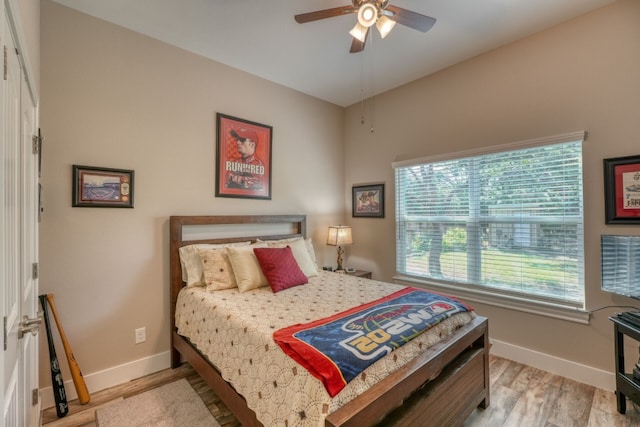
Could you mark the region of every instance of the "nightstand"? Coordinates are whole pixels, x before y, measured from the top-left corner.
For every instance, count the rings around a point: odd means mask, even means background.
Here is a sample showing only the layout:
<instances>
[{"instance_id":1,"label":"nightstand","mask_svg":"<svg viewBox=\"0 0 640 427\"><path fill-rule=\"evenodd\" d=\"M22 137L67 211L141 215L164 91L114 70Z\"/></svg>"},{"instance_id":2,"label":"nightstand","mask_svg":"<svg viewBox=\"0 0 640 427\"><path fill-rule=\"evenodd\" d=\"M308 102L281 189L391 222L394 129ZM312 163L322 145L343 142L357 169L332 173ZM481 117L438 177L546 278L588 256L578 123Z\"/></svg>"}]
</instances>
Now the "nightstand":
<instances>
[{"instance_id":1,"label":"nightstand","mask_svg":"<svg viewBox=\"0 0 640 427\"><path fill-rule=\"evenodd\" d=\"M368 271L361 270L357 270L354 272L349 273L347 272L346 274L354 276L368 279L372 279L372 272Z\"/></svg>"}]
</instances>

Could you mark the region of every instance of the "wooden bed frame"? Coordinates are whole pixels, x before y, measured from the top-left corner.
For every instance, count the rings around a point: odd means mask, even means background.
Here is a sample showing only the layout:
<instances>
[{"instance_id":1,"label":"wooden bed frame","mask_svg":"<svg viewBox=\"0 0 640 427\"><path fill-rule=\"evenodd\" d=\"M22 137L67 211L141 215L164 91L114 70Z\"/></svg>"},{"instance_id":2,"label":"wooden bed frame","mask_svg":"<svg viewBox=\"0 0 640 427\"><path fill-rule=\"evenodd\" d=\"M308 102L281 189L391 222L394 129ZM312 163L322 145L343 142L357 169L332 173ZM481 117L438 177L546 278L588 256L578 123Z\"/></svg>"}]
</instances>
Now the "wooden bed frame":
<instances>
[{"instance_id":1,"label":"wooden bed frame","mask_svg":"<svg viewBox=\"0 0 640 427\"><path fill-rule=\"evenodd\" d=\"M427 350L418 357L327 417L324 426L352 426L363 427L379 424L384 417L384 425L410 426L437 425L460 426L476 407L486 408L489 404L489 355L488 320L479 316L454 334ZM177 334L175 326L175 312L177 296L183 285L178 248L195 243L217 243L260 239L267 240L306 235L306 215L258 215L253 216L171 216L170 221L170 260L171 364L174 369L182 363L181 357L193 367L234 414L243 426L261 426L254 412L248 408L245 399L235 391L233 387L223 379L215 366L190 343L188 339ZM288 224L292 231L284 234L184 240L183 231L188 226L226 226L234 224L240 227L259 224Z\"/></svg>"}]
</instances>

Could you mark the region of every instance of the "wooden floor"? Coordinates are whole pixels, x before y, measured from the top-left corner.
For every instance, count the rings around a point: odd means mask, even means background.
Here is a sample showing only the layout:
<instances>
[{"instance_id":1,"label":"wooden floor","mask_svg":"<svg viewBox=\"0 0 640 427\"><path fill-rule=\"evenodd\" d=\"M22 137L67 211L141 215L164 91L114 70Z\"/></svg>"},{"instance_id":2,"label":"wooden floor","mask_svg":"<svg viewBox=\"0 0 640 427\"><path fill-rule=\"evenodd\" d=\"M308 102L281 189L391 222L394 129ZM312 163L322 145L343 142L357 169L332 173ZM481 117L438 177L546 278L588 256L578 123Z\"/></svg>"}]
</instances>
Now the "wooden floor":
<instances>
[{"instance_id":1,"label":"wooden floor","mask_svg":"<svg viewBox=\"0 0 640 427\"><path fill-rule=\"evenodd\" d=\"M491 381L491 404L487 410L476 409L465 423L463 427L493 426L542 427L605 427L640 426L640 411L628 400L626 416L619 414L616 409L615 393L598 389L555 375L501 358L492 356L490 363ZM81 405L76 401L71 402L69 415L58 420L54 408L45 409L42 414L42 423L48 427L95 427L95 410L108 404L182 378L187 378L222 427L239 427L239 423L226 407L192 369L189 365L185 364L177 369L163 371L116 387L92 394L90 404Z\"/></svg>"},{"instance_id":2,"label":"wooden floor","mask_svg":"<svg viewBox=\"0 0 640 427\"><path fill-rule=\"evenodd\" d=\"M241 425L233 415L217 396L189 365L185 363L177 369L169 369L132 381L128 383L91 394L91 400L87 405L82 405L76 400L69 403L69 413L63 418L58 419L54 407L42 411L42 424L48 427L95 427L95 410L120 400L183 378L186 378L199 395L214 417L222 427L240 427Z\"/></svg>"}]
</instances>

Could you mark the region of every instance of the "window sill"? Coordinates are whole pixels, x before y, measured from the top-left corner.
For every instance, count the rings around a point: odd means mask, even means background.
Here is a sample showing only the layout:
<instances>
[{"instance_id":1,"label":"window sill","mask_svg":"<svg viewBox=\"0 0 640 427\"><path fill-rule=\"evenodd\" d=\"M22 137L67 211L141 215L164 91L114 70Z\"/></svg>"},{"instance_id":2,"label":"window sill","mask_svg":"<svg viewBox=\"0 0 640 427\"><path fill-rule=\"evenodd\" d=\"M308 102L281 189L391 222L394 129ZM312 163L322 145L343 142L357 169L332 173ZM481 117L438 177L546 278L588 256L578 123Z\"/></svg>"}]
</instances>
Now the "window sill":
<instances>
[{"instance_id":1,"label":"window sill","mask_svg":"<svg viewBox=\"0 0 640 427\"><path fill-rule=\"evenodd\" d=\"M589 324L590 313L572 306L549 302L535 301L531 301L520 297L494 294L483 289L473 289L441 283L433 282L427 280L405 275L395 275L392 282L403 285L420 287L429 290L445 293L465 300L489 305L558 319L584 324Z\"/></svg>"}]
</instances>

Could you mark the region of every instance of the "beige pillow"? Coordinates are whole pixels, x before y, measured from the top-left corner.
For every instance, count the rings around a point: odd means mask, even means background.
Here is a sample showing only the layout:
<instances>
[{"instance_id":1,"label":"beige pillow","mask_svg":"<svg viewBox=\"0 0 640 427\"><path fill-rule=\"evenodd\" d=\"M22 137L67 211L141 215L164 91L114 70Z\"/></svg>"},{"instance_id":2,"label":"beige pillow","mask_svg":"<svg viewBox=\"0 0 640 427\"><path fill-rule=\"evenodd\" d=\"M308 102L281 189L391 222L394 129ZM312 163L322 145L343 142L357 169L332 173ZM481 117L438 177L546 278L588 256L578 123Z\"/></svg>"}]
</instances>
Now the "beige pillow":
<instances>
[{"instance_id":1,"label":"beige pillow","mask_svg":"<svg viewBox=\"0 0 640 427\"><path fill-rule=\"evenodd\" d=\"M226 252L225 248L211 249L213 248L197 248L201 260L203 272L204 284L209 291L235 288L237 286L235 278L229 258Z\"/></svg>"},{"instance_id":2,"label":"beige pillow","mask_svg":"<svg viewBox=\"0 0 640 427\"><path fill-rule=\"evenodd\" d=\"M317 260L314 249L312 239L308 237L305 241L306 246L313 263L316 270L317 271L319 271L319 266L318 268Z\"/></svg>"},{"instance_id":3,"label":"beige pillow","mask_svg":"<svg viewBox=\"0 0 640 427\"><path fill-rule=\"evenodd\" d=\"M301 237L296 237L298 238L285 239L270 241L266 241L268 247L275 247L279 248L289 246L291 247L294 257L300 268L307 277L312 277L317 275L318 271L316 263L310 254L308 247L311 246L311 251L313 248L310 238L308 243Z\"/></svg>"},{"instance_id":4,"label":"beige pillow","mask_svg":"<svg viewBox=\"0 0 640 427\"><path fill-rule=\"evenodd\" d=\"M196 244L184 246L179 248L179 254L182 271L182 279L186 284L186 286L203 286L203 274L202 263L197 248L222 248L230 246L247 246L251 244L250 240L245 242L228 243L218 244Z\"/></svg>"},{"instance_id":5,"label":"beige pillow","mask_svg":"<svg viewBox=\"0 0 640 427\"><path fill-rule=\"evenodd\" d=\"M265 248L268 246L263 241L249 246L239 247L227 247L226 251L230 261L236 281L238 287L241 293L264 286L268 285L267 279L263 274L257 259L253 251L254 248Z\"/></svg>"}]
</instances>

